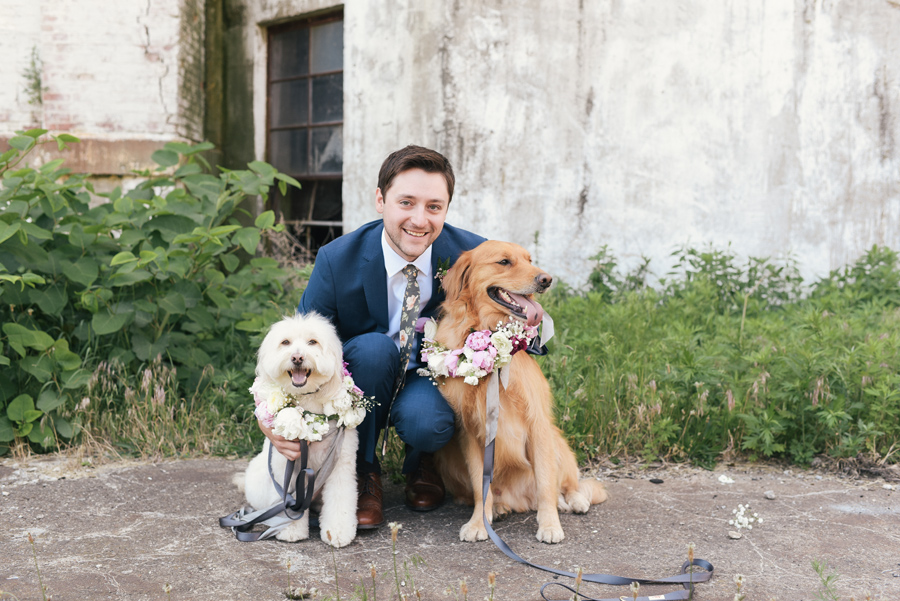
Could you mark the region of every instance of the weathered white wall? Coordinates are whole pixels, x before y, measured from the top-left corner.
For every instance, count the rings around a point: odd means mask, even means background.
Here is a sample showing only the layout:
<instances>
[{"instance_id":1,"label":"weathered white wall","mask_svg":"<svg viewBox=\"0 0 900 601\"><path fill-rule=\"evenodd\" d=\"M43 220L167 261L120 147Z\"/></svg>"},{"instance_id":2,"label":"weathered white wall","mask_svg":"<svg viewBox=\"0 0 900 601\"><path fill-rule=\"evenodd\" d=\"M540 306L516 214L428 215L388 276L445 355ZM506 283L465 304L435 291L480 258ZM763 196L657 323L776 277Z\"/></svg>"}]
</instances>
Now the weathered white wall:
<instances>
[{"instance_id":1,"label":"weathered white wall","mask_svg":"<svg viewBox=\"0 0 900 601\"><path fill-rule=\"evenodd\" d=\"M726 246L743 255L770 256L793 252L809 277L849 262L874 243L900 248L900 7L896 0L685 0L680 2L632 0L484 0L367 2L350 0L345 7L345 220L351 229L375 216L372 200L378 166L389 151L410 142L434 147L448 154L457 170L458 188L448 221L491 237L512 240L529 247L541 265L574 285L585 281L591 256L605 243L626 263L646 254L663 273L669 253L682 244Z\"/></svg>"},{"instance_id":2,"label":"weathered white wall","mask_svg":"<svg viewBox=\"0 0 900 601\"><path fill-rule=\"evenodd\" d=\"M0 138L10 137L17 128L42 127L54 133L67 132L82 138L83 144L73 146L74 168L107 174L126 173L133 168L146 165L150 152L173 139L202 139L203 117L200 73L203 57L202 0L155 0L149 2L94 0L3 0L0 4L0 124ZM43 105L29 105L24 74L34 47L42 62Z\"/></svg>"}]
</instances>

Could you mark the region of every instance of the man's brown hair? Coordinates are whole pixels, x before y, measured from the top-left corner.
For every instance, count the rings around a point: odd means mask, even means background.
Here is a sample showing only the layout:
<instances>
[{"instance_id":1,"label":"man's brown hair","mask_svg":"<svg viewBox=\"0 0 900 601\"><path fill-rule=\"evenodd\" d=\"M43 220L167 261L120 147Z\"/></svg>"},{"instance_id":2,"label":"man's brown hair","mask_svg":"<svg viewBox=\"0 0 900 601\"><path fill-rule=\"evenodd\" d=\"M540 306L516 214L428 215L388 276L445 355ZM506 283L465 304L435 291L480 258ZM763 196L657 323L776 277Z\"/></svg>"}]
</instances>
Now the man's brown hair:
<instances>
[{"instance_id":1,"label":"man's brown hair","mask_svg":"<svg viewBox=\"0 0 900 601\"><path fill-rule=\"evenodd\" d=\"M455 182L455 178L452 167L448 159L436 151L419 146L409 145L404 148L396 151L389 155L383 163L379 172L378 185L382 195L385 196L395 177L399 174L410 169L420 169L428 173L437 173L442 174L447 184L448 194L448 201L452 199Z\"/></svg>"}]
</instances>

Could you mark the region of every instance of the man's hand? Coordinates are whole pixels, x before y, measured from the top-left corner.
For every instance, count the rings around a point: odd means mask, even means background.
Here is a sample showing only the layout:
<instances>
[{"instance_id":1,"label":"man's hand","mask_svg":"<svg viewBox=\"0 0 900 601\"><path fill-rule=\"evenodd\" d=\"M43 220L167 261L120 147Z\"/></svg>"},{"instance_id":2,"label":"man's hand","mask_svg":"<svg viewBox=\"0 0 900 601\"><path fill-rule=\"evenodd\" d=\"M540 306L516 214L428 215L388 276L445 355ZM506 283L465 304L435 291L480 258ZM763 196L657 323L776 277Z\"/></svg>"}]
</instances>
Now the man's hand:
<instances>
[{"instance_id":1,"label":"man's hand","mask_svg":"<svg viewBox=\"0 0 900 601\"><path fill-rule=\"evenodd\" d=\"M301 444L299 440L289 440L281 436L274 433L271 428L267 427L260 421L258 421L259 428L265 435L278 452L290 461L297 461L300 457Z\"/></svg>"}]
</instances>

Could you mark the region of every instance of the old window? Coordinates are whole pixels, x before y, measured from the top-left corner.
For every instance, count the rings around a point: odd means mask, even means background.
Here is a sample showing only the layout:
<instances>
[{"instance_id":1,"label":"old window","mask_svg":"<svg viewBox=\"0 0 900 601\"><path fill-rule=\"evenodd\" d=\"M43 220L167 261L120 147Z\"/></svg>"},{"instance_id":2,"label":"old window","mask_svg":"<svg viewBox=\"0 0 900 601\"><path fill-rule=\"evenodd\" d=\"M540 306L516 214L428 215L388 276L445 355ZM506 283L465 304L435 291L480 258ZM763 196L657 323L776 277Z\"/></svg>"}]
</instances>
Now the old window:
<instances>
[{"instance_id":1,"label":"old window","mask_svg":"<svg viewBox=\"0 0 900 601\"><path fill-rule=\"evenodd\" d=\"M286 198L276 193L273 199L273 209L286 223L298 239L307 259L312 259L319 247L342 233L342 196L343 48L343 15L333 13L327 16L274 27L269 30L267 147L269 163L300 181L303 190L289 189Z\"/></svg>"}]
</instances>

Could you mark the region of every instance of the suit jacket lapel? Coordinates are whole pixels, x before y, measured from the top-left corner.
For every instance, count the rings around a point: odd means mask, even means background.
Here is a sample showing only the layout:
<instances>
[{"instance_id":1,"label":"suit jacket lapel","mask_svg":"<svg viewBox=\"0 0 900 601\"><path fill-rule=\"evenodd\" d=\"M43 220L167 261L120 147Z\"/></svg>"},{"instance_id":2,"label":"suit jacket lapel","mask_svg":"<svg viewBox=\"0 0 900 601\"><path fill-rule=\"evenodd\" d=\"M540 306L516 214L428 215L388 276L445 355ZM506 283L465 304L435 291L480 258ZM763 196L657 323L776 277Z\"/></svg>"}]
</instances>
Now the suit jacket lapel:
<instances>
[{"instance_id":1,"label":"suit jacket lapel","mask_svg":"<svg viewBox=\"0 0 900 601\"><path fill-rule=\"evenodd\" d=\"M443 291L440 287L440 282L437 277L439 266L441 262L446 263L454 253L452 252L448 241L448 237L442 234L435 240L432 246L431 264L433 277L432 280L432 294L430 300L422 310L420 314L428 316L432 315L438 306L445 299Z\"/></svg>"},{"instance_id":2,"label":"suit jacket lapel","mask_svg":"<svg viewBox=\"0 0 900 601\"><path fill-rule=\"evenodd\" d=\"M383 252L381 245L383 226L374 229L368 237L364 251L362 266L363 271L361 275L369 313L375 320L379 331L386 332L389 324L388 315L386 275Z\"/></svg>"}]
</instances>

